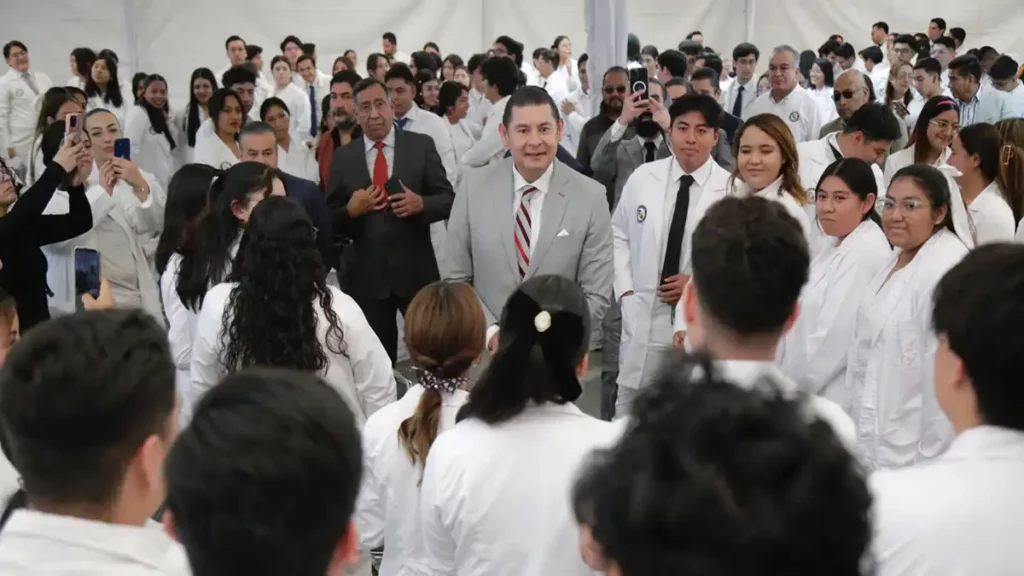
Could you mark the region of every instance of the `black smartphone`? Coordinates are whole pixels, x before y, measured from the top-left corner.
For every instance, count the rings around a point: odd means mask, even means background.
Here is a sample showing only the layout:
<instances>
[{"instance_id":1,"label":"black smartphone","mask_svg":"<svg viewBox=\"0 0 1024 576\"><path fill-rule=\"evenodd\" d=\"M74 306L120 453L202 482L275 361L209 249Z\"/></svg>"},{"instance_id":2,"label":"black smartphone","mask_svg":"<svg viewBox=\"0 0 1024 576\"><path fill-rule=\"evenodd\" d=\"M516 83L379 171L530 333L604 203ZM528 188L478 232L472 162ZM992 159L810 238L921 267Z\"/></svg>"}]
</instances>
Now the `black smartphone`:
<instances>
[{"instance_id":1,"label":"black smartphone","mask_svg":"<svg viewBox=\"0 0 1024 576\"><path fill-rule=\"evenodd\" d=\"M643 93L639 100L646 100L648 97L647 93L648 83L648 73L646 69L642 67L640 68L636 68L629 71L630 81L631 93Z\"/></svg>"},{"instance_id":2,"label":"black smartphone","mask_svg":"<svg viewBox=\"0 0 1024 576\"><path fill-rule=\"evenodd\" d=\"M74 262L75 296L76 305L80 310L83 306L81 300L82 295L88 293L94 298L98 298L100 289L100 255L98 251L90 248L76 247L74 251Z\"/></svg>"},{"instance_id":3,"label":"black smartphone","mask_svg":"<svg viewBox=\"0 0 1024 576\"><path fill-rule=\"evenodd\" d=\"M393 177L386 181L385 186L385 192L389 197L396 194L400 194L404 193L404 189L402 184L400 180L394 177Z\"/></svg>"}]
</instances>

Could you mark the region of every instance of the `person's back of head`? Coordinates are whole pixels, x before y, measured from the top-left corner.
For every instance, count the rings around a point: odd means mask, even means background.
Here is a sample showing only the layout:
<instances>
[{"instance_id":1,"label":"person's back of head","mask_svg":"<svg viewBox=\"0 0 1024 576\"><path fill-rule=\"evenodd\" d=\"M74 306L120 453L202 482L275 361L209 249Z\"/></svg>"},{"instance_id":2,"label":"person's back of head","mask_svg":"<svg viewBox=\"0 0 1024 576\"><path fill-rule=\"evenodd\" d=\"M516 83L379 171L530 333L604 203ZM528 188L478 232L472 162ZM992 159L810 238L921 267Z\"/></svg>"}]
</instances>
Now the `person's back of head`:
<instances>
[{"instance_id":1,"label":"person's back of head","mask_svg":"<svg viewBox=\"0 0 1024 576\"><path fill-rule=\"evenodd\" d=\"M701 56L703 53L703 48L700 43L690 40L684 40L678 44L678 51L687 56Z\"/></svg>"},{"instance_id":2,"label":"person's back of head","mask_svg":"<svg viewBox=\"0 0 1024 576\"><path fill-rule=\"evenodd\" d=\"M800 293L808 278L810 261L808 246L799 223L789 214L781 203L759 197L741 198L729 197L712 205L693 233L692 244L692 278L684 292L684 315L688 328L688 336L698 347L707 346L714 354L716 345L726 341L738 347L748 343L774 347L778 339L793 322Z\"/></svg>"},{"instance_id":3,"label":"person's back of head","mask_svg":"<svg viewBox=\"0 0 1024 576\"><path fill-rule=\"evenodd\" d=\"M582 528L581 545L589 567L622 576L644 576L656 574L705 574L757 576L859 576L871 539L871 496L857 463L824 420L809 418L802 400L790 398L768 377L752 389L743 389L719 375L708 357L679 358L639 397L626 433L614 447L596 452L578 477L572 496L575 513Z\"/></svg>"},{"instance_id":4,"label":"person's back of head","mask_svg":"<svg viewBox=\"0 0 1024 576\"><path fill-rule=\"evenodd\" d=\"M687 63L686 56L680 51L670 49L658 54L657 61L659 67L667 70L671 77L686 77Z\"/></svg>"},{"instance_id":5,"label":"person's back of head","mask_svg":"<svg viewBox=\"0 0 1024 576\"><path fill-rule=\"evenodd\" d=\"M489 366L472 390L467 404L459 411L458 420L477 418L488 424L504 422L520 414L530 402L540 403L551 402L562 404L575 401L582 392L579 377L586 372L591 319L587 300L579 285L563 276L542 274L524 282L508 299L501 316L498 349L493 355Z\"/></svg>"},{"instance_id":6,"label":"person's back of head","mask_svg":"<svg viewBox=\"0 0 1024 576\"><path fill-rule=\"evenodd\" d=\"M884 59L882 51L878 46L872 45L860 51L860 55L865 61L869 61L876 65L881 63Z\"/></svg>"},{"instance_id":7,"label":"person's back of head","mask_svg":"<svg viewBox=\"0 0 1024 576\"><path fill-rule=\"evenodd\" d=\"M989 70L989 74L994 82L1003 82L1009 84L1016 80L1019 67L1018 63L1011 57L1007 55L1000 55L993 63Z\"/></svg>"},{"instance_id":8,"label":"person's back of head","mask_svg":"<svg viewBox=\"0 0 1024 576\"><path fill-rule=\"evenodd\" d=\"M847 121L843 133L848 134L860 132L865 142L893 142L902 137L902 130L896 117L890 108L880 103L867 103L853 113Z\"/></svg>"},{"instance_id":9,"label":"person's back of head","mask_svg":"<svg viewBox=\"0 0 1024 576\"><path fill-rule=\"evenodd\" d=\"M1019 408L1024 401L1024 390L1019 383L1019 360L1024 350L1024 343L1019 328L1024 319L1024 301L1019 297L1024 289L1024 247L1014 244L991 244L982 246L972 251L943 277L935 289L932 322L939 341L936 357L936 393L939 403L951 421L957 434L968 428L985 424L1024 432L1024 416Z\"/></svg>"},{"instance_id":10,"label":"person's back of head","mask_svg":"<svg viewBox=\"0 0 1024 576\"><path fill-rule=\"evenodd\" d=\"M19 471L30 508L44 512L123 524L141 526L158 508L164 496L162 477L163 458L177 434L175 373L166 334L151 316L139 310L108 310L60 317L36 327L8 354L0 376L0 415L13 464Z\"/></svg>"},{"instance_id":11,"label":"person's back of head","mask_svg":"<svg viewBox=\"0 0 1024 576\"><path fill-rule=\"evenodd\" d=\"M221 84L223 88L231 88L237 85L246 84L255 84L257 79L257 74L254 72L252 67L242 63L242 65L233 66L222 75Z\"/></svg>"},{"instance_id":12,"label":"person's back of head","mask_svg":"<svg viewBox=\"0 0 1024 576\"><path fill-rule=\"evenodd\" d=\"M353 413L334 389L312 374L263 368L234 373L210 390L198 403L191 422L169 454L166 467L168 527L185 547L194 576L220 576L231 574L317 575L339 573L341 565L355 561L358 541L351 519L361 480L362 451Z\"/></svg>"},{"instance_id":13,"label":"person's back of head","mask_svg":"<svg viewBox=\"0 0 1024 576\"><path fill-rule=\"evenodd\" d=\"M501 97L509 96L516 91L519 84L519 77L520 71L516 64L507 58L493 57L484 61L481 66L481 75L490 85L495 87Z\"/></svg>"}]
</instances>

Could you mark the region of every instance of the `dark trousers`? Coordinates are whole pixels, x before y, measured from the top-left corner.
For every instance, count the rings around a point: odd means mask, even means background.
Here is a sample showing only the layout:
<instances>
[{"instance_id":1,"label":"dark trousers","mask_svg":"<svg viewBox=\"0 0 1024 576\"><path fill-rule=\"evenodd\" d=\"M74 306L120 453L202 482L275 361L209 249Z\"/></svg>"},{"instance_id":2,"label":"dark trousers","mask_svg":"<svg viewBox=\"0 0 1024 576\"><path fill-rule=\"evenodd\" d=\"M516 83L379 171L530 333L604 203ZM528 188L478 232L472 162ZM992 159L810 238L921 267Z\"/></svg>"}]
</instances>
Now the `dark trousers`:
<instances>
[{"instance_id":1,"label":"dark trousers","mask_svg":"<svg viewBox=\"0 0 1024 576\"><path fill-rule=\"evenodd\" d=\"M369 324L386 350L394 365L397 360L398 334L396 319L396 312L401 312L403 317L411 300L393 294L385 299L377 299L355 298L362 310Z\"/></svg>"},{"instance_id":2,"label":"dark trousers","mask_svg":"<svg viewBox=\"0 0 1024 576\"><path fill-rule=\"evenodd\" d=\"M619 358L621 334L621 312L620 303L613 298L603 322L602 371L601 378L602 382L601 391L600 418L609 421L614 419L618 391L617 380L619 373Z\"/></svg>"}]
</instances>

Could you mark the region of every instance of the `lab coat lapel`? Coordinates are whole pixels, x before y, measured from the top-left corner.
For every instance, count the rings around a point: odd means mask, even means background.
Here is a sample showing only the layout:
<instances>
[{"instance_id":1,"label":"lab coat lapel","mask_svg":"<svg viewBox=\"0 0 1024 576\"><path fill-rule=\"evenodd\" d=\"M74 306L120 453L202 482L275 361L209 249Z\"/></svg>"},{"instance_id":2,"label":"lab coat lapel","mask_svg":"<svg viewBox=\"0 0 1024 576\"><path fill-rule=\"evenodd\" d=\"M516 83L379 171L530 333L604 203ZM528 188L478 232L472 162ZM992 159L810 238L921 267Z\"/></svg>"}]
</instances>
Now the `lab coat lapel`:
<instances>
[{"instance_id":1,"label":"lab coat lapel","mask_svg":"<svg viewBox=\"0 0 1024 576\"><path fill-rule=\"evenodd\" d=\"M505 175L503 185L498 187L500 196L498 202L497 216L496 220L501 240L511 272L518 278L518 262L514 246L514 234L513 227L515 218L514 214L518 207L513 207L514 193L513 158L506 158L502 160L504 167L501 172Z\"/></svg>"},{"instance_id":2,"label":"lab coat lapel","mask_svg":"<svg viewBox=\"0 0 1024 576\"><path fill-rule=\"evenodd\" d=\"M895 296L879 303L881 307L878 311L882 318L889 318L895 311L900 303L911 296L915 283L915 275L921 268L921 262L927 262L939 241L938 237L949 232L942 230L936 233L923 245L915 256L902 272L902 278L890 278L889 282L898 281L901 285L890 287L898 292ZM885 322L874 322L875 333L871 336L873 341L879 337L881 329L885 326ZM894 263L898 256L899 252L894 252L893 257ZM888 266L883 269L888 273L892 266ZM880 290L881 285L872 288L876 290Z\"/></svg>"},{"instance_id":3,"label":"lab coat lapel","mask_svg":"<svg viewBox=\"0 0 1024 576\"><path fill-rule=\"evenodd\" d=\"M535 273L541 261L554 241L558 232L561 228L567 204L563 191L569 185L569 181L556 162L551 179L550 186L544 198L541 226L538 237L537 244L533 249L529 267L525 279L531 278Z\"/></svg>"}]
</instances>

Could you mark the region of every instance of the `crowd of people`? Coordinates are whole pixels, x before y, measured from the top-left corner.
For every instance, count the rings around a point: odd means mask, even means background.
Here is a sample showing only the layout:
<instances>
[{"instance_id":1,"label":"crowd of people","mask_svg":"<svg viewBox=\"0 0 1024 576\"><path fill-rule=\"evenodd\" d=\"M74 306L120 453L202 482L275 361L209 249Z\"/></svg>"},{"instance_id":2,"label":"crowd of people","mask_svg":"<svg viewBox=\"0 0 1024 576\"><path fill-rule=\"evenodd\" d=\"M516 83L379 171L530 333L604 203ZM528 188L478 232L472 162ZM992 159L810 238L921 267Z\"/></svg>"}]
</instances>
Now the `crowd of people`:
<instances>
[{"instance_id":1,"label":"crowd of people","mask_svg":"<svg viewBox=\"0 0 1024 576\"><path fill-rule=\"evenodd\" d=\"M444 56L433 41L407 56L389 31L364 63L349 49L321 73L315 45L288 35L264 71L263 49L233 35L225 41L227 68L192 72L188 105L172 110L164 76L124 70L112 50L74 49L65 86L32 69L27 45L12 39L2 49L11 71L0 79L0 443L0 574L226 574L537 575L760 574L853 575L1016 574L1015 537L1023 527L1024 430L1014 372L1024 341L1015 335L1024 314L1024 156L1024 67L992 47L964 50L965 32L935 17L924 34L898 34L879 21L860 51L836 34L814 52L783 45L765 51L747 42L720 56L696 30L675 48L660 50L629 35L627 63L595 71L564 35L526 55L523 43L501 35L485 54ZM600 417L577 407L592 358L600 360ZM75 262L83 248L99 255L99 291L85 290ZM406 356L417 374L410 387L396 370Z\"/></svg>"}]
</instances>

